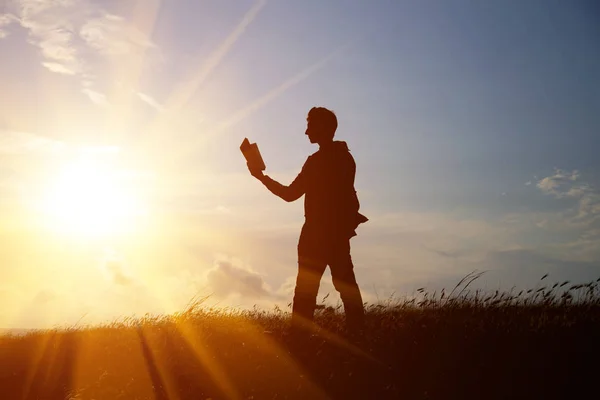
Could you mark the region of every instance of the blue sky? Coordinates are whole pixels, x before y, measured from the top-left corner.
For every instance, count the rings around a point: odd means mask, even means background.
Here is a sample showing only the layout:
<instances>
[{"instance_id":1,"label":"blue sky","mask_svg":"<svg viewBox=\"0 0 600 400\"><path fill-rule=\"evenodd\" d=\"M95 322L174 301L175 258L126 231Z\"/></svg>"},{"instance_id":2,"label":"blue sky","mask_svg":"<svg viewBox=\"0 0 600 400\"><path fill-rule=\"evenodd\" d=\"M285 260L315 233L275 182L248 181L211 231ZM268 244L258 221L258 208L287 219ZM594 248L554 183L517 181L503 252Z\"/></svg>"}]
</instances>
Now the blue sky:
<instances>
[{"instance_id":1,"label":"blue sky","mask_svg":"<svg viewBox=\"0 0 600 400\"><path fill-rule=\"evenodd\" d=\"M352 241L357 276L369 301L394 293L411 295L417 287L453 286L463 275L475 269L488 271L479 284L490 289L533 286L548 271L552 280L586 280L600 277L600 46L600 9L591 1L230 1L11 0L0 5L0 99L0 233L11 245L0 248L0 301L13 307L0 316L0 326L42 326L76 320L86 312L90 322L133 313L174 311L196 293L212 293L218 303L237 306L288 304L296 268L296 243L303 217L301 201L289 205L271 195L248 174L238 148L244 136L259 143L270 176L284 183L290 183L309 154L316 150L304 136L306 112L316 104L334 109L339 119L338 139L347 141L358 165L356 184L363 211L370 219ZM128 220L135 233L63 236L40 228L39 201L64 168L73 170L73 160L91 155L108 166L145 205L145 221ZM100 189L92 174L86 183L72 183L68 198ZM333 290L329 279L324 280L322 294Z\"/></svg>"}]
</instances>

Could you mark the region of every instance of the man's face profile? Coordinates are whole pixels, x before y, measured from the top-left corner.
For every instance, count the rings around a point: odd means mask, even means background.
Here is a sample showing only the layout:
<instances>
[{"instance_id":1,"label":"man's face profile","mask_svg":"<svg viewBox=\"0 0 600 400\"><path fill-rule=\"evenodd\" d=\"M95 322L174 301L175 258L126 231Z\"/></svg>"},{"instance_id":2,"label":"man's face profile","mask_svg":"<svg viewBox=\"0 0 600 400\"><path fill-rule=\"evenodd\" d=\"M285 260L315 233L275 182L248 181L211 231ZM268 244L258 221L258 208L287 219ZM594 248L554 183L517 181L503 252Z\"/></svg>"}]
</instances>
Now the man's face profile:
<instances>
[{"instance_id":1,"label":"man's face profile","mask_svg":"<svg viewBox=\"0 0 600 400\"><path fill-rule=\"evenodd\" d=\"M307 128L305 134L309 137L310 143L317 143L318 141L319 132L314 122L310 122L312 121L308 118L307 119Z\"/></svg>"}]
</instances>

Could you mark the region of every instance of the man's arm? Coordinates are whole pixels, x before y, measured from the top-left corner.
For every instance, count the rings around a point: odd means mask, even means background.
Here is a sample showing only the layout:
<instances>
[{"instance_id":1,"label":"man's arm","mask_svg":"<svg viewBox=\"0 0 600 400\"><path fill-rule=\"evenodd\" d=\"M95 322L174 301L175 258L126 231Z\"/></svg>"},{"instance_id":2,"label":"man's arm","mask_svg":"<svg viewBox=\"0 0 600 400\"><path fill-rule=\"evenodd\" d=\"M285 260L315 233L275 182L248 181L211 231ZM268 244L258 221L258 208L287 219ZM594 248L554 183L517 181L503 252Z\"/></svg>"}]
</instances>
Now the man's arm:
<instances>
[{"instance_id":1,"label":"man's arm","mask_svg":"<svg viewBox=\"0 0 600 400\"><path fill-rule=\"evenodd\" d=\"M303 167L301 171L291 184L288 186L283 185L266 175L265 176L261 170L253 170L249 168L251 174L264 184L272 193L288 202L294 201L301 197L306 192L306 176L305 167Z\"/></svg>"}]
</instances>

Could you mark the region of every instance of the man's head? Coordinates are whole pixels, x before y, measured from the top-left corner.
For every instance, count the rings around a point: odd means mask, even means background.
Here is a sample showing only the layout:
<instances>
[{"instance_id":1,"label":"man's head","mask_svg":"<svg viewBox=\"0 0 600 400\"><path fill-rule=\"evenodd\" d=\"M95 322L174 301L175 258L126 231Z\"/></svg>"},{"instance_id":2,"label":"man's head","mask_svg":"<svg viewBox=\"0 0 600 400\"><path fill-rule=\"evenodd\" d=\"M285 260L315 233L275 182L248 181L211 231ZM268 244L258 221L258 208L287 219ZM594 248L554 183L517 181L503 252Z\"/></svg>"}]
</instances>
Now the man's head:
<instances>
[{"instance_id":1,"label":"man's head","mask_svg":"<svg viewBox=\"0 0 600 400\"><path fill-rule=\"evenodd\" d=\"M307 118L307 128L305 132L308 136L311 143L322 143L332 141L336 131L338 123L336 116L331 110L323 107L313 107L309 112Z\"/></svg>"}]
</instances>

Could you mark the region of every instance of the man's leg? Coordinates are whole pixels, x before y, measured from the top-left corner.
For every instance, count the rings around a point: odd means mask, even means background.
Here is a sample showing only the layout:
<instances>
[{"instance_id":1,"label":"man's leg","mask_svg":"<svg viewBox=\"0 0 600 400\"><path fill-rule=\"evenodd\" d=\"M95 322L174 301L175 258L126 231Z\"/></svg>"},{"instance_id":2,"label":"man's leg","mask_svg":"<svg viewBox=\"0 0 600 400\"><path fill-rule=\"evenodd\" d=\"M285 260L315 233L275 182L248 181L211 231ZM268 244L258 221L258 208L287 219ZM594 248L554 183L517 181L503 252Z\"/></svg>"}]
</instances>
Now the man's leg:
<instances>
[{"instance_id":1,"label":"man's leg","mask_svg":"<svg viewBox=\"0 0 600 400\"><path fill-rule=\"evenodd\" d=\"M355 277L353 264L350 253L350 247L349 240L345 240L333 247L333 253L329 264L331 269L332 279L334 286L339 293L344 306L348 331L355 332L363 331L364 325L364 309L362 297Z\"/></svg>"},{"instance_id":2,"label":"man's leg","mask_svg":"<svg viewBox=\"0 0 600 400\"><path fill-rule=\"evenodd\" d=\"M320 281L326 267L326 262L299 254L298 263L299 268L297 277L292 310L292 328L294 332L305 332L312 327L313 318Z\"/></svg>"}]
</instances>

